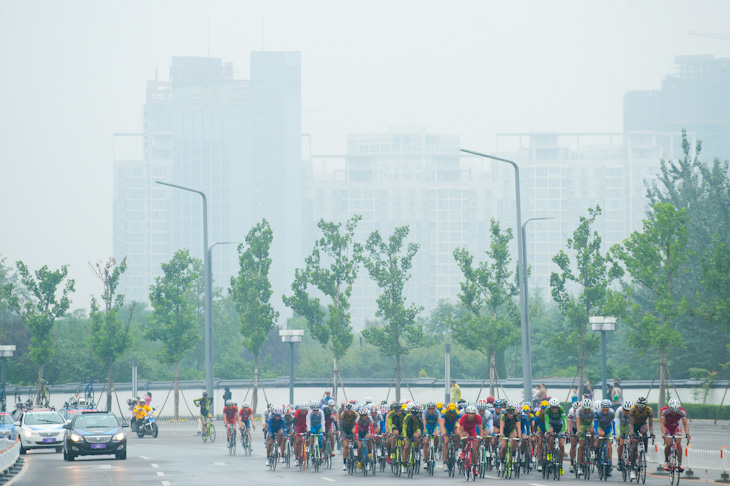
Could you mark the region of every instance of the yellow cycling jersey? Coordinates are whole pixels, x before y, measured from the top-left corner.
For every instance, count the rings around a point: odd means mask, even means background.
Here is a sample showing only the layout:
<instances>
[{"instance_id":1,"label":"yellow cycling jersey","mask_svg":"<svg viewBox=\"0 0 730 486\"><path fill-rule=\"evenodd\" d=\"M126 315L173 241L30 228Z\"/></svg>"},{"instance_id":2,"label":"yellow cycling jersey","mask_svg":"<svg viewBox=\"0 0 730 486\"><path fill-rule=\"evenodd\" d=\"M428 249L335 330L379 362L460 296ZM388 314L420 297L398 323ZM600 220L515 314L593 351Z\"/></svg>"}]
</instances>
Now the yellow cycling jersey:
<instances>
[{"instance_id":1,"label":"yellow cycling jersey","mask_svg":"<svg viewBox=\"0 0 730 486\"><path fill-rule=\"evenodd\" d=\"M631 415L634 419L634 424L638 424L642 425L646 423L649 417L653 417L653 411L651 407L647 406L642 410L639 410L635 404L631 409Z\"/></svg>"}]
</instances>

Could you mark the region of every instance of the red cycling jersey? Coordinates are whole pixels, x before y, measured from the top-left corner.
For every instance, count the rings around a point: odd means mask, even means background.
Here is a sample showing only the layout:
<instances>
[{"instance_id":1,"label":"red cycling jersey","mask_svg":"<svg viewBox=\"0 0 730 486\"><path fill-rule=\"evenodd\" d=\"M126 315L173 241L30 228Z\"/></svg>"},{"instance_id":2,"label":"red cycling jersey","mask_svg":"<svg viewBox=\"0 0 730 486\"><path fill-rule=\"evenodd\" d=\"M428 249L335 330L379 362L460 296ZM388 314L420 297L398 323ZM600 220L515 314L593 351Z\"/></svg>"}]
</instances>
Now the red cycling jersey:
<instances>
[{"instance_id":1,"label":"red cycling jersey","mask_svg":"<svg viewBox=\"0 0 730 486\"><path fill-rule=\"evenodd\" d=\"M668 435L678 435L681 431L680 423L682 419L686 419L687 417L686 412L682 407L676 412L671 411L667 405L660 410L660 417L664 417L664 424Z\"/></svg>"},{"instance_id":2,"label":"red cycling jersey","mask_svg":"<svg viewBox=\"0 0 730 486\"><path fill-rule=\"evenodd\" d=\"M358 419L355 424L354 430L354 434L367 433L374 434L373 426L372 422L368 420L367 423L362 423L360 419Z\"/></svg>"},{"instance_id":3,"label":"red cycling jersey","mask_svg":"<svg viewBox=\"0 0 730 486\"><path fill-rule=\"evenodd\" d=\"M249 407L244 408L242 407L239 411L239 417L241 422L247 422L253 414L253 410Z\"/></svg>"},{"instance_id":4,"label":"red cycling jersey","mask_svg":"<svg viewBox=\"0 0 730 486\"><path fill-rule=\"evenodd\" d=\"M296 433L307 433L306 426L306 418L308 410L299 409L295 411L294 417L296 425Z\"/></svg>"},{"instance_id":5,"label":"red cycling jersey","mask_svg":"<svg viewBox=\"0 0 730 486\"><path fill-rule=\"evenodd\" d=\"M236 424L236 419L238 412L238 408L233 405L224 407L223 411L224 415L224 424Z\"/></svg>"},{"instance_id":6,"label":"red cycling jersey","mask_svg":"<svg viewBox=\"0 0 730 486\"><path fill-rule=\"evenodd\" d=\"M474 414L474 418L469 420L469 414L464 414L459 421L460 427L465 431L471 436L477 436L477 426L482 424L482 419L478 414Z\"/></svg>"}]
</instances>

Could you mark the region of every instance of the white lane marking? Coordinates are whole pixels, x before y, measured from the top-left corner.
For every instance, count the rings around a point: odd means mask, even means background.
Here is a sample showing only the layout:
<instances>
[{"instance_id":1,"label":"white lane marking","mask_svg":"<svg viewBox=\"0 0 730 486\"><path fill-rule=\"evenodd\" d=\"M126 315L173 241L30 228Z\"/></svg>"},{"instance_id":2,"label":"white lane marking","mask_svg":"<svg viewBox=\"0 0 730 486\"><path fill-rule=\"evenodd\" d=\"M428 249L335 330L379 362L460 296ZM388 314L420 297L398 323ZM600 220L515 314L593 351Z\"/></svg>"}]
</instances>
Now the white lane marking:
<instances>
[{"instance_id":1,"label":"white lane marking","mask_svg":"<svg viewBox=\"0 0 730 486\"><path fill-rule=\"evenodd\" d=\"M485 477L492 479L498 479L500 478L488 475L485 474Z\"/></svg>"},{"instance_id":2,"label":"white lane marking","mask_svg":"<svg viewBox=\"0 0 730 486\"><path fill-rule=\"evenodd\" d=\"M216 462L212 463L212 465L217 466L224 466L228 465L227 463L223 462Z\"/></svg>"},{"instance_id":3,"label":"white lane marking","mask_svg":"<svg viewBox=\"0 0 730 486\"><path fill-rule=\"evenodd\" d=\"M165 473L161 471L159 471L156 473L158 477L164 477L165 475Z\"/></svg>"},{"instance_id":4,"label":"white lane marking","mask_svg":"<svg viewBox=\"0 0 730 486\"><path fill-rule=\"evenodd\" d=\"M529 482L530 486L547 486L542 484L537 483L530 483Z\"/></svg>"},{"instance_id":5,"label":"white lane marking","mask_svg":"<svg viewBox=\"0 0 730 486\"><path fill-rule=\"evenodd\" d=\"M115 468L111 465L76 465L74 466L61 466L61 468L69 469L84 468L108 469L110 469Z\"/></svg>"},{"instance_id":6,"label":"white lane marking","mask_svg":"<svg viewBox=\"0 0 730 486\"><path fill-rule=\"evenodd\" d=\"M336 480L330 478L324 477L321 479L332 482L336 482Z\"/></svg>"},{"instance_id":7,"label":"white lane marking","mask_svg":"<svg viewBox=\"0 0 730 486\"><path fill-rule=\"evenodd\" d=\"M149 460L149 458L145 456L138 456L141 458L145 460Z\"/></svg>"},{"instance_id":8,"label":"white lane marking","mask_svg":"<svg viewBox=\"0 0 730 486\"><path fill-rule=\"evenodd\" d=\"M157 468L159 467L158 464L152 463L151 466L153 468Z\"/></svg>"},{"instance_id":9,"label":"white lane marking","mask_svg":"<svg viewBox=\"0 0 730 486\"><path fill-rule=\"evenodd\" d=\"M162 485L163 486L170 486L171 484L170 482L165 480L166 481L161 481Z\"/></svg>"}]
</instances>

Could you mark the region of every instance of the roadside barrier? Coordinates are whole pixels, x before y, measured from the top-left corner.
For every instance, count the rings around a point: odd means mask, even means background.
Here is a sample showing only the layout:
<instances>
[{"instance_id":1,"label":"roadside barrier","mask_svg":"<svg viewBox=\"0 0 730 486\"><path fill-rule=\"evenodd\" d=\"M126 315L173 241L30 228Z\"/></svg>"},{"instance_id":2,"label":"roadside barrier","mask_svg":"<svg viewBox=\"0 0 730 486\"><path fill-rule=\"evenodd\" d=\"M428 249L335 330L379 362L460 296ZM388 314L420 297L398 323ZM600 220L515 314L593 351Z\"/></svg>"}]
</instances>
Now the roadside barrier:
<instances>
[{"instance_id":1,"label":"roadside barrier","mask_svg":"<svg viewBox=\"0 0 730 486\"><path fill-rule=\"evenodd\" d=\"M20 438L18 437L13 441L4 439L0 440L0 462L0 483L6 482L9 478L11 476L16 473L22 468L23 460L20 456Z\"/></svg>"},{"instance_id":2,"label":"roadside barrier","mask_svg":"<svg viewBox=\"0 0 730 486\"><path fill-rule=\"evenodd\" d=\"M696 479L695 471L721 471L720 477L714 482L723 483L730 483L730 477L726 471L730 471L730 452L725 448L714 450L697 449L691 446L683 446L683 457L682 464L685 469L685 477L689 479ZM663 444L656 443L654 447L650 447L647 456L647 462L658 463L658 474L668 474L660 468L664 461L664 448Z\"/></svg>"}]
</instances>

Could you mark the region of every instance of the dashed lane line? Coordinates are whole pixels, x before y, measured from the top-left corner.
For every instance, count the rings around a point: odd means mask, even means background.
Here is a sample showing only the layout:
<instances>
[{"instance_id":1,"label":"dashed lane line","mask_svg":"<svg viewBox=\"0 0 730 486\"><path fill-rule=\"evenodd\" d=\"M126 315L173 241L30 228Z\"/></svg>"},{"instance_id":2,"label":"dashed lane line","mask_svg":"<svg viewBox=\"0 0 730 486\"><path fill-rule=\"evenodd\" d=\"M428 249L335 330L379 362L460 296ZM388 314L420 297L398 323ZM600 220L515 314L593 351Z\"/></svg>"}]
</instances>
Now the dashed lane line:
<instances>
[{"instance_id":1,"label":"dashed lane line","mask_svg":"<svg viewBox=\"0 0 730 486\"><path fill-rule=\"evenodd\" d=\"M161 471L157 471L157 473L156 473L158 477L164 477L165 475L165 473Z\"/></svg>"}]
</instances>

